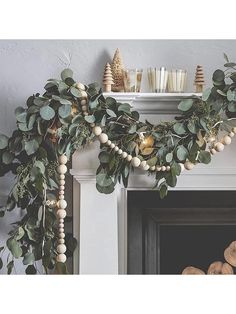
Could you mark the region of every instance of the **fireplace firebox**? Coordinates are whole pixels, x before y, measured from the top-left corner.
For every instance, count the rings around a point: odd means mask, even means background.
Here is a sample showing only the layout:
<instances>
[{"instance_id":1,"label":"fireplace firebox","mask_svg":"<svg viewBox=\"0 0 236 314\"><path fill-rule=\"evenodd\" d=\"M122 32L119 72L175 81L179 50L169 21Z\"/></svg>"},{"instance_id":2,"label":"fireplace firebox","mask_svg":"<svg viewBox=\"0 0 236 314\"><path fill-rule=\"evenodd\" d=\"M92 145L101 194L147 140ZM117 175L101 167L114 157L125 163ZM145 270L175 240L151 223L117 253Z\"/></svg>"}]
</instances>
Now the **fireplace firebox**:
<instances>
[{"instance_id":1,"label":"fireplace firebox","mask_svg":"<svg viewBox=\"0 0 236 314\"><path fill-rule=\"evenodd\" d=\"M127 260L127 270L128 274L181 274L182 270L187 266L194 266L202 269L206 271L210 264L215 261L224 261L224 250L232 241L236 240L236 191L170 191L167 198L161 200L157 191L135 191L128 191L127 202L127 217L128 237Z\"/></svg>"}]
</instances>

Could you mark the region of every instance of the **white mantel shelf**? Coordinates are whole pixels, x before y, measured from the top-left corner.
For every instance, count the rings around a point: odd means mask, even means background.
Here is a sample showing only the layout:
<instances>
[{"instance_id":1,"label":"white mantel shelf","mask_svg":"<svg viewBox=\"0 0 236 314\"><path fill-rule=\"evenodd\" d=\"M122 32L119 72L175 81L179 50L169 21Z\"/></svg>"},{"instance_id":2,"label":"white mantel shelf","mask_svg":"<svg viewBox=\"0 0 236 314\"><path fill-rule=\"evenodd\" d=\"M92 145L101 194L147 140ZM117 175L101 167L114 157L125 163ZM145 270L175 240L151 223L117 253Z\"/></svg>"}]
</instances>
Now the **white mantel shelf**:
<instances>
[{"instance_id":1,"label":"white mantel shelf","mask_svg":"<svg viewBox=\"0 0 236 314\"><path fill-rule=\"evenodd\" d=\"M198 98L203 95L200 93L114 93L103 93L104 97L111 97L115 98L118 102L127 102L131 104L134 110L137 110L141 114L175 114L179 112L177 107L179 102L184 99L191 98Z\"/></svg>"}]
</instances>

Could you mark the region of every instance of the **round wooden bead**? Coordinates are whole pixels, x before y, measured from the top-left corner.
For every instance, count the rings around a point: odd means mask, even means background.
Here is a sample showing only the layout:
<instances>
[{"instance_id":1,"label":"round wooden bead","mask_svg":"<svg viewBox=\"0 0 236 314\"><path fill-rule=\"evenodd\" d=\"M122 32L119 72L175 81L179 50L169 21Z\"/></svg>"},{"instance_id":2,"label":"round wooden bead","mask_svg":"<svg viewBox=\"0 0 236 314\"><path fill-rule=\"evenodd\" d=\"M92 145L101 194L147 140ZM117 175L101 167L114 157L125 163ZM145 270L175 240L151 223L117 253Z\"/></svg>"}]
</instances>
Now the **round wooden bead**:
<instances>
[{"instance_id":1,"label":"round wooden bead","mask_svg":"<svg viewBox=\"0 0 236 314\"><path fill-rule=\"evenodd\" d=\"M57 247L57 252L60 254L62 254L66 252L66 246L63 244L59 244Z\"/></svg>"},{"instance_id":2,"label":"round wooden bead","mask_svg":"<svg viewBox=\"0 0 236 314\"><path fill-rule=\"evenodd\" d=\"M79 82L76 84L76 86L77 88L83 91L85 90L85 88L84 84L83 84Z\"/></svg>"},{"instance_id":3,"label":"round wooden bead","mask_svg":"<svg viewBox=\"0 0 236 314\"><path fill-rule=\"evenodd\" d=\"M80 104L81 102L81 106L83 106L87 104L87 100L83 99L84 100L81 100Z\"/></svg>"},{"instance_id":4,"label":"round wooden bead","mask_svg":"<svg viewBox=\"0 0 236 314\"><path fill-rule=\"evenodd\" d=\"M68 160L68 159L66 155L61 155L59 158L59 163L62 164L66 164Z\"/></svg>"},{"instance_id":5,"label":"round wooden bead","mask_svg":"<svg viewBox=\"0 0 236 314\"><path fill-rule=\"evenodd\" d=\"M59 190L65 190L65 186L61 185L59 188L61 189Z\"/></svg>"},{"instance_id":6,"label":"round wooden bead","mask_svg":"<svg viewBox=\"0 0 236 314\"><path fill-rule=\"evenodd\" d=\"M151 172L152 171L155 171L156 167L154 166L150 167Z\"/></svg>"},{"instance_id":7,"label":"round wooden bead","mask_svg":"<svg viewBox=\"0 0 236 314\"><path fill-rule=\"evenodd\" d=\"M113 143L111 143L110 146L113 150L115 148L115 144Z\"/></svg>"},{"instance_id":8,"label":"round wooden bead","mask_svg":"<svg viewBox=\"0 0 236 314\"><path fill-rule=\"evenodd\" d=\"M215 147L214 147L217 152L222 152L224 149L224 144L219 142L215 144Z\"/></svg>"},{"instance_id":9,"label":"round wooden bead","mask_svg":"<svg viewBox=\"0 0 236 314\"><path fill-rule=\"evenodd\" d=\"M63 164L61 165L59 165L57 169L58 173L61 174L65 174L67 171L67 166Z\"/></svg>"},{"instance_id":10,"label":"round wooden bead","mask_svg":"<svg viewBox=\"0 0 236 314\"><path fill-rule=\"evenodd\" d=\"M59 223L64 223L64 219L62 218L60 218L59 221Z\"/></svg>"},{"instance_id":11,"label":"round wooden bead","mask_svg":"<svg viewBox=\"0 0 236 314\"><path fill-rule=\"evenodd\" d=\"M63 239L58 239L58 243L60 244L64 244L65 242L65 240Z\"/></svg>"},{"instance_id":12,"label":"round wooden bead","mask_svg":"<svg viewBox=\"0 0 236 314\"><path fill-rule=\"evenodd\" d=\"M120 155L124 152L120 149L118 149L117 153Z\"/></svg>"},{"instance_id":13,"label":"round wooden bead","mask_svg":"<svg viewBox=\"0 0 236 314\"><path fill-rule=\"evenodd\" d=\"M60 233L64 233L64 228L59 228L58 231Z\"/></svg>"},{"instance_id":14,"label":"round wooden bead","mask_svg":"<svg viewBox=\"0 0 236 314\"><path fill-rule=\"evenodd\" d=\"M231 131L231 133L230 131L228 135L232 138L235 136L235 133Z\"/></svg>"},{"instance_id":15,"label":"round wooden bead","mask_svg":"<svg viewBox=\"0 0 236 314\"><path fill-rule=\"evenodd\" d=\"M236 128L235 126L232 130L232 133L233 131L236 135Z\"/></svg>"},{"instance_id":16,"label":"round wooden bead","mask_svg":"<svg viewBox=\"0 0 236 314\"><path fill-rule=\"evenodd\" d=\"M59 183L61 185L65 185L65 180L60 180Z\"/></svg>"},{"instance_id":17,"label":"round wooden bead","mask_svg":"<svg viewBox=\"0 0 236 314\"><path fill-rule=\"evenodd\" d=\"M211 143L215 141L217 139L213 136L211 136L208 138L208 142Z\"/></svg>"},{"instance_id":18,"label":"round wooden bead","mask_svg":"<svg viewBox=\"0 0 236 314\"><path fill-rule=\"evenodd\" d=\"M170 171L170 169L171 169L169 165L166 167L167 172L168 171Z\"/></svg>"},{"instance_id":19,"label":"round wooden bead","mask_svg":"<svg viewBox=\"0 0 236 314\"><path fill-rule=\"evenodd\" d=\"M59 225L59 228L64 228L64 223L59 223L58 227Z\"/></svg>"},{"instance_id":20,"label":"round wooden bead","mask_svg":"<svg viewBox=\"0 0 236 314\"><path fill-rule=\"evenodd\" d=\"M64 200L64 195L59 195L59 200Z\"/></svg>"},{"instance_id":21,"label":"round wooden bead","mask_svg":"<svg viewBox=\"0 0 236 314\"><path fill-rule=\"evenodd\" d=\"M108 141L108 137L107 134L103 133L102 132L99 136L99 141L103 144L104 144Z\"/></svg>"},{"instance_id":22,"label":"round wooden bead","mask_svg":"<svg viewBox=\"0 0 236 314\"><path fill-rule=\"evenodd\" d=\"M67 258L65 254L58 254L56 258L57 262L65 263Z\"/></svg>"},{"instance_id":23,"label":"round wooden bead","mask_svg":"<svg viewBox=\"0 0 236 314\"><path fill-rule=\"evenodd\" d=\"M60 179L63 180L65 179L65 175L64 174L60 174Z\"/></svg>"},{"instance_id":24,"label":"round wooden bead","mask_svg":"<svg viewBox=\"0 0 236 314\"><path fill-rule=\"evenodd\" d=\"M59 193L59 195L64 195L64 190L60 190Z\"/></svg>"},{"instance_id":25,"label":"round wooden bead","mask_svg":"<svg viewBox=\"0 0 236 314\"><path fill-rule=\"evenodd\" d=\"M181 167L181 171L182 173L185 169L185 167L183 163L179 163L180 169Z\"/></svg>"},{"instance_id":26,"label":"round wooden bead","mask_svg":"<svg viewBox=\"0 0 236 314\"><path fill-rule=\"evenodd\" d=\"M161 171L162 167L160 166L156 166L156 171L159 171L157 172Z\"/></svg>"},{"instance_id":27,"label":"round wooden bead","mask_svg":"<svg viewBox=\"0 0 236 314\"><path fill-rule=\"evenodd\" d=\"M144 159L140 164L140 167L143 168L147 165L147 163Z\"/></svg>"},{"instance_id":28,"label":"round wooden bead","mask_svg":"<svg viewBox=\"0 0 236 314\"><path fill-rule=\"evenodd\" d=\"M111 145L111 141L109 139L106 144L109 146Z\"/></svg>"},{"instance_id":29,"label":"round wooden bead","mask_svg":"<svg viewBox=\"0 0 236 314\"><path fill-rule=\"evenodd\" d=\"M102 132L102 131L101 127L97 126L96 125L93 129L93 133L97 136L99 136Z\"/></svg>"},{"instance_id":30,"label":"round wooden bead","mask_svg":"<svg viewBox=\"0 0 236 314\"><path fill-rule=\"evenodd\" d=\"M58 203L58 207L61 209L65 209L67 206L67 202L64 200L59 200Z\"/></svg>"},{"instance_id":31,"label":"round wooden bead","mask_svg":"<svg viewBox=\"0 0 236 314\"><path fill-rule=\"evenodd\" d=\"M90 125L92 128L95 127L95 123L90 123Z\"/></svg>"},{"instance_id":32,"label":"round wooden bead","mask_svg":"<svg viewBox=\"0 0 236 314\"><path fill-rule=\"evenodd\" d=\"M85 91L81 91L81 97L83 98L87 98L88 96L86 92Z\"/></svg>"},{"instance_id":33,"label":"round wooden bead","mask_svg":"<svg viewBox=\"0 0 236 314\"><path fill-rule=\"evenodd\" d=\"M65 233L59 233L58 238L60 239L64 239L65 237Z\"/></svg>"},{"instance_id":34,"label":"round wooden bead","mask_svg":"<svg viewBox=\"0 0 236 314\"><path fill-rule=\"evenodd\" d=\"M161 171L164 171L162 172L166 171L166 166L162 166L161 169Z\"/></svg>"},{"instance_id":35,"label":"round wooden bead","mask_svg":"<svg viewBox=\"0 0 236 314\"><path fill-rule=\"evenodd\" d=\"M86 111L84 111L83 114L84 116L88 116L88 112Z\"/></svg>"},{"instance_id":36,"label":"round wooden bead","mask_svg":"<svg viewBox=\"0 0 236 314\"><path fill-rule=\"evenodd\" d=\"M131 161L132 166L135 167L139 167L141 163L141 160L137 157L133 157Z\"/></svg>"},{"instance_id":37,"label":"round wooden bead","mask_svg":"<svg viewBox=\"0 0 236 314\"><path fill-rule=\"evenodd\" d=\"M57 214L58 218L63 218L64 219L65 218L67 213L66 212L64 209L59 209L58 211L57 209Z\"/></svg>"},{"instance_id":38,"label":"round wooden bead","mask_svg":"<svg viewBox=\"0 0 236 314\"><path fill-rule=\"evenodd\" d=\"M186 161L184 165L185 169L188 170L192 170L194 168L194 164L192 162L188 161Z\"/></svg>"},{"instance_id":39,"label":"round wooden bead","mask_svg":"<svg viewBox=\"0 0 236 314\"><path fill-rule=\"evenodd\" d=\"M230 145L232 140L231 141L231 137L227 135L225 135L222 140L222 143L225 145Z\"/></svg>"},{"instance_id":40,"label":"round wooden bead","mask_svg":"<svg viewBox=\"0 0 236 314\"><path fill-rule=\"evenodd\" d=\"M85 105L83 106L81 107L83 108L81 108L83 112L86 112L87 110L87 106Z\"/></svg>"},{"instance_id":41,"label":"round wooden bead","mask_svg":"<svg viewBox=\"0 0 236 314\"><path fill-rule=\"evenodd\" d=\"M123 152L122 154L122 158L125 159L126 159L128 155L127 152Z\"/></svg>"},{"instance_id":42,"label":"round wooden bead","mask_svg":"<svg viewBox=\"0 0 236 314\"><path fill-rule=\"evenodd\" d=\"M126 159L129 163L132 159L132 156L130 155L129 154L126 158Z\"/></svg>"},{"instance_id":43,"label":"round wooden bead","mask_svg":"<svg viewBox=\"0 0 236 314\"><path fill-rule=\"evenodd\" d=\"M144 172L145 171L149 170L150 167L147 163L143 168Z\"/></svg>"},{"instance_id":44,"label":"round wooden bead","mask_svg":"<svg viewBox=\"0 0 236 314\"><path fill-rule=\"evenodd\" d=\"M114 150L117 152L118 152L119 148L118 146L115 146Z\"/></svg>"}]
</instances>

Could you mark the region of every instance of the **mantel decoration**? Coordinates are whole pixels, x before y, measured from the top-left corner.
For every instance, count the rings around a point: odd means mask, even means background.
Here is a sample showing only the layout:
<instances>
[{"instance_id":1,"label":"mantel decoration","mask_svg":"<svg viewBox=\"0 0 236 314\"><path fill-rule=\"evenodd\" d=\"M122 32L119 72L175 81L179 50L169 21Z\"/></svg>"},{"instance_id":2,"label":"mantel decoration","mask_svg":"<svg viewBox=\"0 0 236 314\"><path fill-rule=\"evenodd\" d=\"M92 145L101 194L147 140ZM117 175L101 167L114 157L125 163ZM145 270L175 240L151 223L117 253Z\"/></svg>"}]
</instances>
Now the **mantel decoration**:
<instances>
[{"instance_id":1,"label":"mantel decoration","mask_svg":"<svg viewBox=\"0 0 236 314\"><path fill-rule=\"evenodd\" d=\"M41 261L46 273L50 270L56 269L58 273L66 272L65 261L76 245L75 240L65 235L64 224L67 203L64 198L65 178L68 162L75 151L98 139L101 144L101 150L98 157L100 162L96 175L96 185L99 192L106 194L113 192L117 183L123 183L127 188L130 173L136 168L140 168L155 179L154 189L158 189L161 199L167 195L168 187L175 187L179 176L184 169L191 170L200 163L209 164L212 156L224 150L236 133L236 128L231 124L236 116L236 64L231 62L226 57L225 71L218 69L213 73L213 87L206 89L201 98L194 96L190 99L182 100L178 106L181 114L173 120L154 125L147 121L141 123L138 111L132 111L130 104L117 102L113 97L105 97L97 83L86 86L73 80L73 70L65 69L61 74L61 80L49 79L45 86L44 95L36 94L28 98L25 108L19 106L15 111L17 127L10 138L5 135L0 135L0 175L4 176L11 171L15 176L15 182L9 194L6 205L1 208L0 215L4 216L6 212L19 208L24 212L23 218L16 222L5 245L0 248L2 255L7 252L7 268L9 275L14 268L14 259L21 259L26 267L26 274L32 274L37 272L34 262ZM0 266L3 267L3 261L1 257ZM119 77L114 76L115 84ZM221 131L227 132L221 136Z\"/></svg>"}]
</instances>

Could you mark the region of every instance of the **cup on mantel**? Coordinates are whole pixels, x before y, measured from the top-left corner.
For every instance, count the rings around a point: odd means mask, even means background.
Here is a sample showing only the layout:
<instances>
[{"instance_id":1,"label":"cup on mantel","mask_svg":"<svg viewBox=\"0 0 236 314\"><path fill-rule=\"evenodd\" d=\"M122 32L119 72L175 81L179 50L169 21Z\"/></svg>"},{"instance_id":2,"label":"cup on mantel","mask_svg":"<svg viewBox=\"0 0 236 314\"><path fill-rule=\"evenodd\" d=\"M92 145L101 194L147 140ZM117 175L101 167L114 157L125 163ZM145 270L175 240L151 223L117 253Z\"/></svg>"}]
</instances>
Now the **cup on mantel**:
<instances>
[{"instance_id":1,"label":"cup on mantel","mask_svg":"<svg viewBox=\"0 0 236 314\"><path fill-rule=\"evenodd\" d=\"M185 91L186 85L187 71L185 70L180 69L178 70L172 70L169 72L168 81L168 91L171 93L180 93Z\"/></svg>"},{"instance_id":2,"label":"cup on mantel","mask_svg":"<svg viewBox=\"0 0 236 314\"><path fill-rule=\"evenodd\" d=\"M143 69L125 69L127 70L123 70L124 89L125 92L140 92L141 88L141 84L142 78Z\"/></svg>"},{"instance_id":3,"label":"cup on mantel","mask_svg":"<svg viewBox=\"0 0 236 314\"><path fill-rule=\"evenodd\" d=\"M165 67L161 67L160 69L154 68L148 68L148 76L149 88L150 92L157 93L164 93L166 92L168 76L168 72Z\"/></svg>"}]
</instances>

